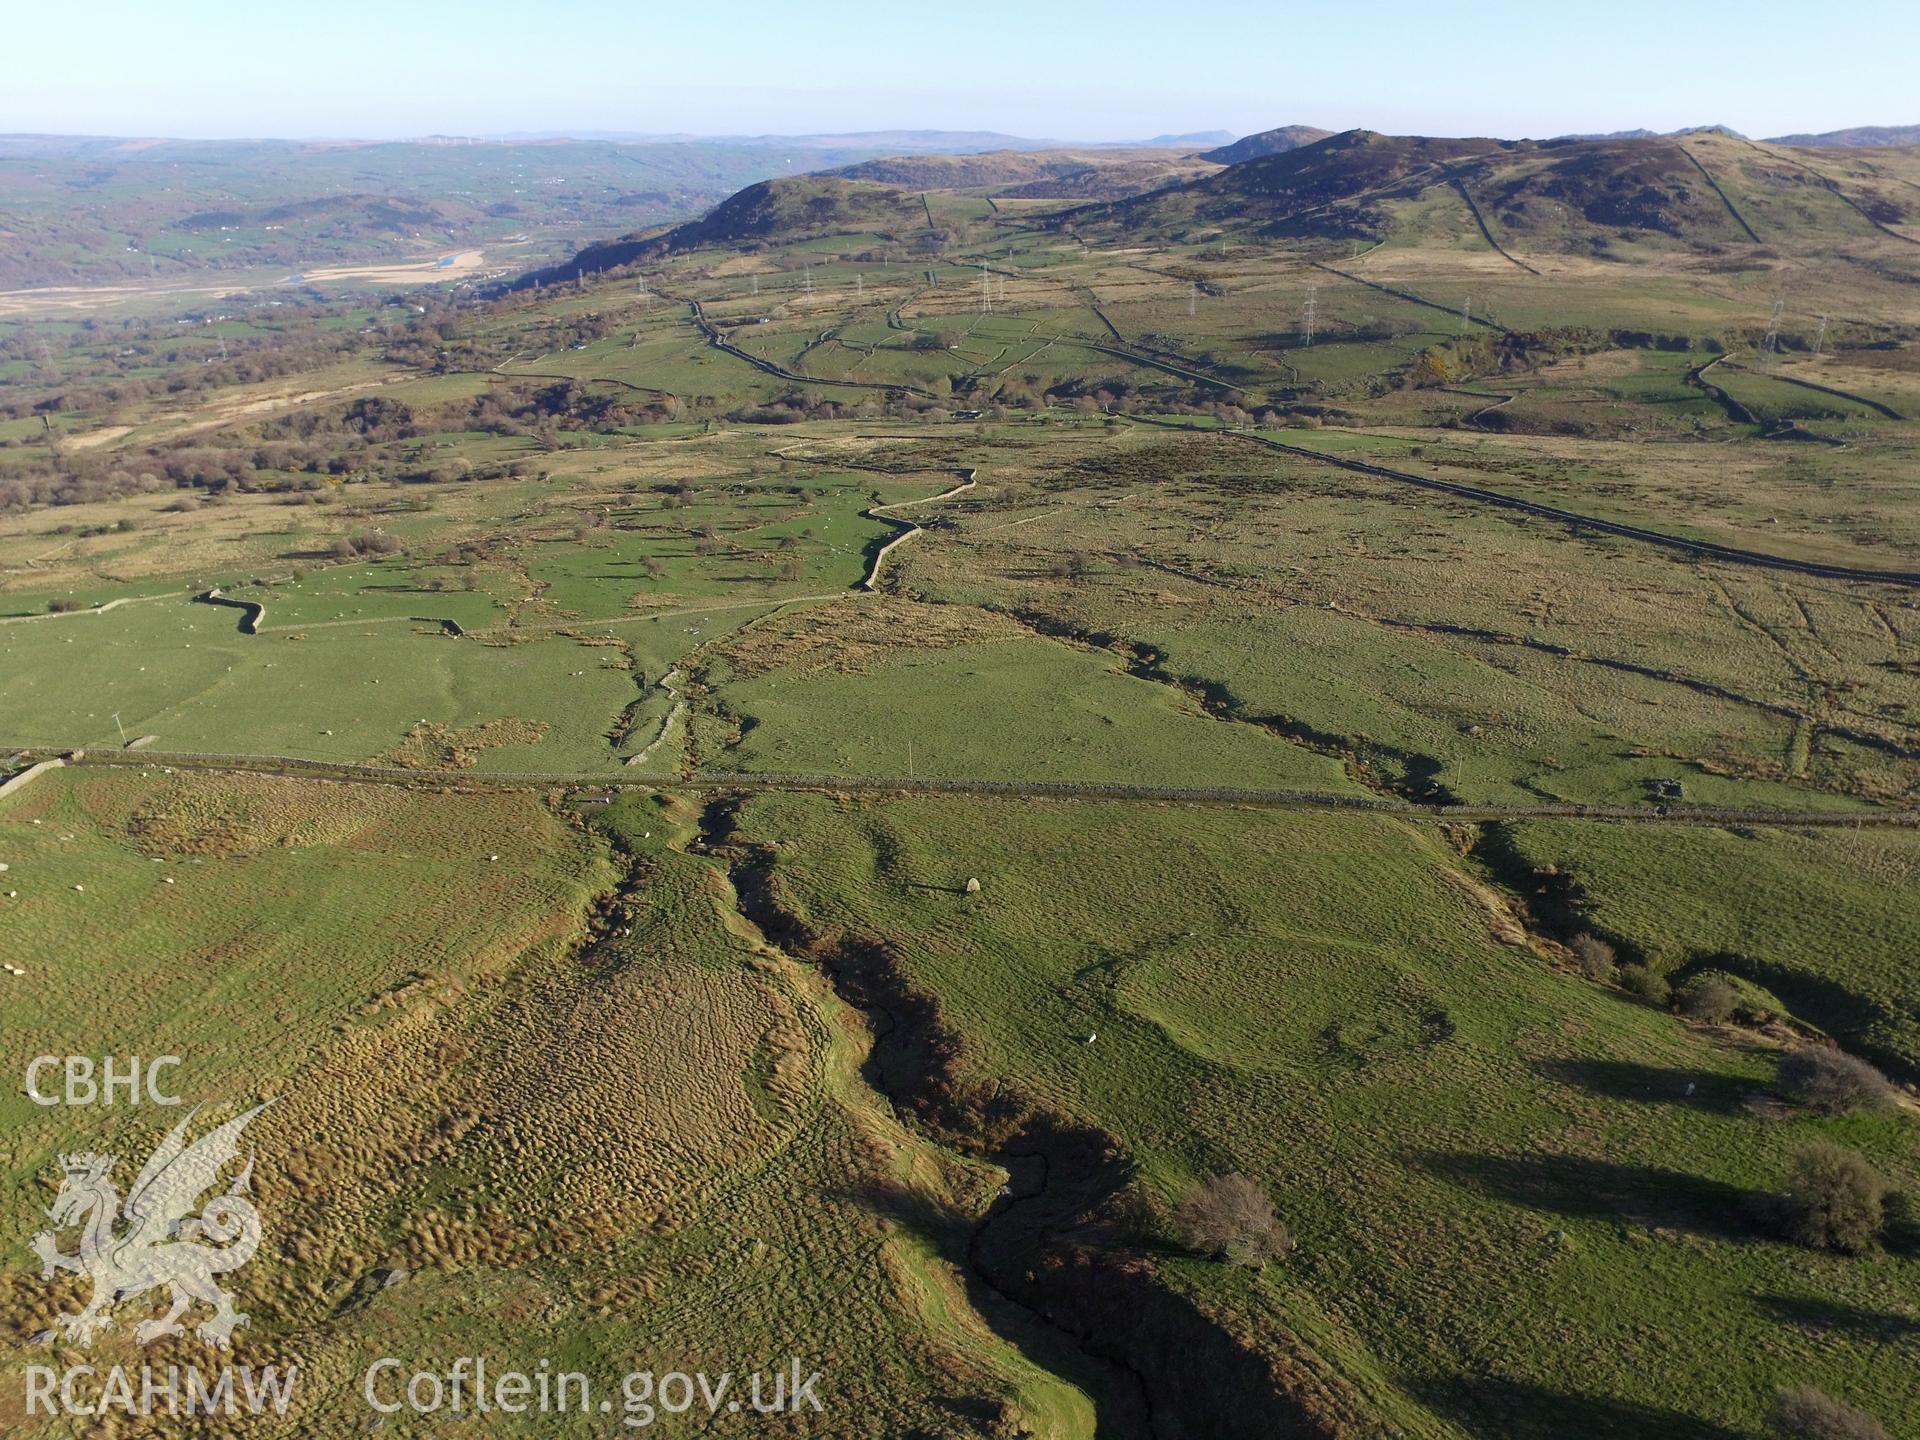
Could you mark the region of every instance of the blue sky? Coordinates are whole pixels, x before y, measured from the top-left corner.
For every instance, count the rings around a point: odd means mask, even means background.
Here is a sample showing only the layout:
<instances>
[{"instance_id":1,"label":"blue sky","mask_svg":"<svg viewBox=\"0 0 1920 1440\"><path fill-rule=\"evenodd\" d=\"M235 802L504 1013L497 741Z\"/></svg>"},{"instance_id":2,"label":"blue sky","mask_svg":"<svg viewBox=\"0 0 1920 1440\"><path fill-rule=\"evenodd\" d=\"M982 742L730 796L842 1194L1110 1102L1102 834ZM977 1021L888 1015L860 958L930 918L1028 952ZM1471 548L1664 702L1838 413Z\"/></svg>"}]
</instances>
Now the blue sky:
<instances>
[{"instance_id":1,"label":"blue sky","mask_svg":"<svg viewBox=\"0 0 1920 1440\"><path fill-rule=\"evenodd\" d=\"M188 1L71 3L10 7L0 131L196 136L375 137L596 129L747 133L899 128L991 129L1035 137L1109 140L1213 128L1240 133L1291 122L1405 133L1540 136L1577 131L1724 123L1757 136L1855 125L1920 123L1920 5L1913 0L1862 0L1828 8L1764 0L1735 7L1619 0L1603 5L1378 1L1352 6L1212 0L1205 4L873 3L576 3L553 7L483 0Z\"/></svg>"}]
</instances>

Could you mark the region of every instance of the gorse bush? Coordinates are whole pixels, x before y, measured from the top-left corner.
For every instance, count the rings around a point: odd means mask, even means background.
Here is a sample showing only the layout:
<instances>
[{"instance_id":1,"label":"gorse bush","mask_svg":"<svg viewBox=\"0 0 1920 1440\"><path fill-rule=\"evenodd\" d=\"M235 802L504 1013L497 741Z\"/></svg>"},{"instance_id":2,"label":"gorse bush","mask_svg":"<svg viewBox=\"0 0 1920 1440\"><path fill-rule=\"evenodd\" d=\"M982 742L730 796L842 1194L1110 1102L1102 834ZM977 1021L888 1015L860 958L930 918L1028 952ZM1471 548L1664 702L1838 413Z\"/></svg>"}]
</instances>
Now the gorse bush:
<instances>
[{"instance_id":1,"label":"gorse bush","mask_svg":"<svg viewBox=\"0 0 1920 1440\"><path fill-rule=\"evenodd\" d=\"M1874 1247L1885 1225L1885 1206L1889 1187L1886 1181L1860 1153L1828 1142L1818 1142L1801 1151L1795 1158L1784 1203L1786 1227L1791 1238L1807 1246L1858 1254Z\"/></svg>"},{"instance_id":2,"label":"gorse bush","mask_svg":"<svg viewBox=\"0 0 1920 1440\"><path fill-rule=\"evenodd\" d=\"M402 548L402 542L396 537L382 531L372 531L356 535L340 537L333 542L330 552L337 558L389 555L399 552Z\"/></svg>"},{"instance_id":3,"label":"gorse bush","mask_svg":"<svg viewBox=\"0 0 1920 1440\"><path fill-rule=\"evenodd\" d=\"M1671 988L1668 981L1655 970L1643 964L1634 964L1622 968L1619 972L1619 983L1630 992L1654 1004L1667 1005L1671 995Z\"/></svg>"},{"instance_id":4,"label":"gorse bush","mask_svg":"<svg viewBox=\"0 0 1920 1440\"><path fill-rule=\"evenodd\" d=\"M1732 1018L1741 1005L1740 993L1727 979L1718 975L1706 975L1695 979L1680 990L1675 998L1675 1008L1687 1017L1709 1023L1721 1023Z\"/></svg>"}]
</instances>

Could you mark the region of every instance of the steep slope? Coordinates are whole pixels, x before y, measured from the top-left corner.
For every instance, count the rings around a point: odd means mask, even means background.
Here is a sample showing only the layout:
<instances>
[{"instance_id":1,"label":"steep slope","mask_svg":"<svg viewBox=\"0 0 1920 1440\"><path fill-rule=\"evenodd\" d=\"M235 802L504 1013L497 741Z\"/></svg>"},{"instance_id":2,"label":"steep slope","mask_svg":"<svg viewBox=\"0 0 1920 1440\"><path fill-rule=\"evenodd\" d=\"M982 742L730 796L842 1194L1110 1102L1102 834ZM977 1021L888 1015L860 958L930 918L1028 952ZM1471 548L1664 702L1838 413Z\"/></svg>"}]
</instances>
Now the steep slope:
<instances>
[{"instance_id":1,"label":"steep slope","mask_svg":"<svg viewBox=\"0 0 1920 1440\"><path fill-rule=\"evenodd\" d=\"M1085 168L1087 159L1072 155L1003 150L976 154L902 155L875 159L825 172L830 177L918 190L973 188L1017 184Z\"/></svg>"},{"instance_id":2,"label":"steep slope","mask_svg":"<svg viewBox=\"0 0 1920 1440\"><path fill-rule=\"evenodd\" d=\"M1741 225L1689 149L1673 136L1612 141L1550 142L1533 148L1535 154L1510 157L1519 162L1506 168L1487 167L1475 175L1477 199L1506 226L1545 239L1558 239L1584 247L1598 230L1652 232L1697 245L1716 245L1743 239Z\"/></svg>"},{"instance_id":3,"label":"steep slope","mask_svg":"<svg viewBox=\"0 0 1920 1440\"><path fill-rule=\"evenodd\" d=\"M1280 153L1247 160L1209 177L1121 203L1072 211L1070 224L1090 233L1108 230L1154 239L1190 240L1211 234L1251 242L1284 237L1383 240L1428 232L1437 217L1452 213L1463 231L1505 237L1537 252L1596 253L1622 242L1710 254L1763 242L1817 252L1842 230L1864 236L1874 224L1900 223L1898 205L1849 216L1847 199L1821 199L1834 185L1747 142L1720 132L1612 139L1525 141L1390 136L1353 131ZM1775 224L1756 232L1746 212L1750 205ZM1810 191L1822 206L1819 216L1804 208Z\"/></svg>"},{"instance_id":4,"label":"steep slope","mask_svg":"<svg viewBox=\"0 0 1920 1440\"><path fill-rule=\"evenodd\" d=\"M1165 191L1097 209L1074 212L1075 224L1137 230L1145 236L1175 236L1211 228L1259 238L1314 235L1380 238L1392 227L1382 201L1411 198L1446 178L1446 168L1514 148L1516 143L1484 139L1441 139L1385 136L1358 129L1282 152L1243 161L1214 175Z\"/></svg>"},{"instance_id":5,"label":"steep slope","mask_svg":"<svg viewBox=\"0 0 1920 1440\"><path fill-rule=\"evenodd\" d=\"M597 245L536 278L558 279L706 246L755 247L840 235L925 236L930 228L924 193L968 189L1009 199L1084 202L1040 215L1036 221L1115 243L1266 243L1282 239L1494 245L1526 269L1524 254L1602 255L1625 262L1657 250L1713 258L1728 254L1824 256L1883 235L1920 246L1911 191L1920 188L1920 156L1902 148L1805 156L1713 128L1662 136L1534 141L1392 136L1357 129L1217 169L1204 157L1145 151L1090 155L1070 151L898 157L859 163L834 173L763 181L738 192L698 220Z\"/></svg>"},{"instance_id":6,"label":"steep slope","mask_svg":"<svg viewBox=\"0 0 1920 1440\"><path fill-rule=\"evenodd\" d=\"M1294 150L1330 137L1334 132L1307 125L1288 125L1256 133L1202 153L1200 158L1222 165L1234 165L1250 160Z\"/></svg>"},{"instance_id":7,"label":"steep slope","mask_svg":"<svg viewBox=\"0 0 1920 1440\"><path fill-rule=\"evenodd\" d=\"M1040 200L1117 200L1162 189L1167 186L1217 173L1218 167L1197 157L1173 159L1145 159L1092 164L1054 176L995 191L1002 198Z\"/></svg>"},{"instance_id":8,"label":"steep slope","mask_svg":"<svg viewBox=\"0 0 1920 1440\"><path fill-rule=\"evenodd\" d=\"M713 246L749 246L776 241L783 243L835 234L903 234L927 229L926 213L918 195L871 183L828 176L808 176L759 182L736 193L699 219L664 230L643 231L587 247L562 265L521 277L514 287L572 279L576 274L595 273L647 258Z\"/></svg>"},{"instance_id":9,"label":"steep slope","mask_svg":"<svg viewBox=\"0 0 1920 1440\"><path fill-rule=\"evenodd\" d=\"M822 176L764 181L737 192L698 220L676 227L664 237L669 247L678 251L708 245L735 245L777 238L784 242L830 234L925 228L925 213L916 195L890 187Z\"/></svg>"},{"instance_id":10,"label":"steep slope","mask_svg":"<svg viewBox=\"0 0 1920 1440\"><path fill-rule=\"evenodd\" d=\"M915 191L977 189L1012 198L1101 200L1122 198L1214 172L1216 166L1191 155L1177 155L1164 148L1115 148L1087 151L1068 150L1033 152L1003 151L972 155L895 156L864 162L825 173L832 177L895 186Z\"/></svg>"}]
</instances>

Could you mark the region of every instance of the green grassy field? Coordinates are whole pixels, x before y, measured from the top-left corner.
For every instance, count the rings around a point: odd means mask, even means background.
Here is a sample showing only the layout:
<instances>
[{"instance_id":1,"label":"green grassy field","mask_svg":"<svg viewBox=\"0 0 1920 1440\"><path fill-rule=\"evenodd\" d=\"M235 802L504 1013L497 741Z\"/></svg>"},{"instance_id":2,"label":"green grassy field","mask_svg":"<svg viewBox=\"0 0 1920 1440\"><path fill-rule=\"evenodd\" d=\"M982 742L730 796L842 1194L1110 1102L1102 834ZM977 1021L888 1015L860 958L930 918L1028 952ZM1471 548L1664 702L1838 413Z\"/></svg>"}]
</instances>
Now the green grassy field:
<instances>
[{"instance_id":1,"label":"green grassy field","mask_svg":"<svg viewBox=\"0 0 1920 1440\"><path fill-rule=\"evenodd\" d=\"M862 671L813 673L784 666L736 683L727 678L722 662L706 672L739 736L718 737L718 761L747 770L828 774L1168 784L1176 755L1182 783L1276 789L1348 789L1337 763L1246 728L1216 721L1157 685L1116 672L1110 658L1068 649L1049 639L1014 637L996 643L881 654Z\"/></svg>"},{"instance_id":2,"label":"green grassy field","mask_svg":"<svg viewBox=\"0 0 1920 1440\"><path fill-rule=\"evenodd\" d=\"M184 1058L179 1087L214 1105L279 1096L257 1127L259 1203L272 1235L237 1295L254 1320L237 1342L240 1361L299 1363L313 1401L277 1434L347 1434L365 1427L358 1377L381 1354L484 1355L510 1365L535 1306L545 1355L618 1398L622 1376L647 1360L771 1371L796 1354L824 1373L825 1417L796 1419L799 1434L895 1436L980 1396L1077 1421L1088 1402L986 1326L926 1234L905 1235L874 1197L924 1193L928 1205L968 1203L983 1180L929 1150L839 1078L852 1062L829 995L797 967L761 956L718 900L710 864L679 852L685 822L654 804L597 819L625 833L638 858L618 935L584 936L584 902L613 872L588 836L532 796L422 798L367 786L58 774L0 810L0 845L14 860L1 955L23 967L4 1048L10 1068L86 1029L100 1044L148 1047L161 1032ZM51 1125L18 1094L5 1102L10 1122L34 1137L8 1153L9 1213L27 1233L33 1182L61 1145L152 1145L152 1112L121 1110L104 1136L96 1113L63 1110ZM9 1272L9 1341L19 1342L52 1317L42 1286ZM703 1015L703 1038L690 1046L673 1038L689 1012ZM585 1434L592 1418L546 1416L541 1425ZM302 906L319 905L325 924L294 923ZM10 1347L9 1372L34 1352Z\"/></svg>"},{"instance_id":3,"label":"green grassy field","mask_svg":"<svg viewBox=\"0 0 1920 1440\"><path fill-rule=\"evenodd\" d=\"M1661 225L1591 221L1551 147L1421 158L1428 141L1335 137L1374 178L1358 193L1282 154L1252 187L1193 161L1193 185L1096 206L810 177L749 191L694 232L621 240L514 292L232 305L220 321L0 326L0 749L84 746L90 755L0 799L4 1063L70 1048L181 1052L183 1086L211 1104L279 1097L257 1129L268 1249L246 1278L243 1359L299 1359L320 1399L283 1434L363 1434L353 1383L370 1354L545 1354L610 1385L637 1362L744 1371L803 1355L833 1400L791 1430L824 1437L1761 1440L1776 1390L1812 1384L1918 1440L1912 1223L1853 1255L1788 1243L1774 1201L1805 1144L1854 1146L1905 1196L1920 1190L1912 812L1920 782L1920 603L1913 569L1920 322L1912 255L1775 148L1701 133L1640 147L1673 199ZM144 1114L44 1113L11 1092L0 1206L27 1237L62 1149L152 1145ZM1300 1244L1258 1269L1214 1260L1178 1218L1194 1184L1227 1171L1256 1181ZM1786 1047L1814 1042L1869 1057L1904 1087L1890 1110L1830 1118L1783 1101L1774 1074ZM1575 963L1582 935L1676 983L1723 971L1748 1008L1700 1023ZM31 1340L78 1291L44 1282L21 1245L1 1267L8 1375L45 1355ZM1170 801L1192 787L1313 793L1305 809ZM1409 482L1409 475L1569 512L1556 519ZM1833 184L1862 194L1888 177L1834 151ZM1564 805L1628 807L1619 822L1544 817ZM460 1422L478 1434L536 1432L497 1413ZM297 761L380 765L349 784ZM957 782L975 793L907 794L892 780ZM36 1433L0 1386L0 1430ZM597 1413L540 1432L606 1434ZM1150 791L1062 798L1072 782Z\"/></svg>"},{"instance_id":4,"label":"green grassy field","mask_svg":"<svg viewBox=\"0 0 1920 1440\"><path fill-rule=\"evenodd\" d=\"M1433 834L1390 822L942 800L837 804L795 797L755 801L741 819L745 835L778 841L777 892L829 946L875 936L958 1039L956 1086L994 1084L1035 1106L1116 1135L1134 1166L1132 1183L1160 1216L1194 1178L1233 1168L1260 1179L1301 1238L1299 1259L1254 1277L1188 1261L1163 1261L1165 1277L1234 1330L1286 1336L1405 1434L1538 1435L1621 1435L1750 1433L1779 1383L1821 1383L1895 1417L1912 1413L1912 1375L1881 1360L1883 1337L1904 1324L1913 1259L1825 1262L1742 1231L1740 1197L1775 1186L1794 1148L1821 1134L1866 1148L1910 1185L1920 1165L1911 1118L1835 1123L1765 1119L1747 1108L1771 1083L1768 1049L1681 1021L1551 967L1527 948L1498 943L1495 916L1458 857Z\"/></svg>"},{"instance_id":5,"label":"green grassy field","mask_svg":"<svg viewBox=\"0 0 1920 1440\"><path fill-rule=\"evenodd\" d=\"M1916 1024L1911 907L1907 903L1916 851L1910 835L1756 829L1628 837L1607 829L1532 822L1515 827L1512 844L1518 856L1536 868L1554 867L1578 880L1578 891L1561 902L1593 928L1615 936L1662 970L1679 975L1712 967L1740 974L1768 988L1802 1017L1901 1074L1920 1074L1920 1028ZM1745 878L1738 888L1719 888L1716 878L1737 873Z\"/></svg>"}]
</instances>

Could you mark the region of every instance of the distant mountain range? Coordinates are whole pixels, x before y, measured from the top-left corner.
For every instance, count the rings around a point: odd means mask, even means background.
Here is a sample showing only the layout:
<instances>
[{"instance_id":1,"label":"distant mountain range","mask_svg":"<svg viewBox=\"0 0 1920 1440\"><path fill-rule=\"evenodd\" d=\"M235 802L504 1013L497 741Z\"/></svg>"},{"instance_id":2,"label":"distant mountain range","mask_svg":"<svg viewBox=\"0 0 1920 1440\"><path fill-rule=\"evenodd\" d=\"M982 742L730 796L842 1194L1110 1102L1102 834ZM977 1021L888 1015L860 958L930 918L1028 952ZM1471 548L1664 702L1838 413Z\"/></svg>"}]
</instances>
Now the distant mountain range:
<instances>
[{"instance_id":1,"label":"distant mountain range","mask_svg":"<svg viewBox=\"0 0 1920 1440\"><path fill-rule=\"evenodd\" d=\"M1152 138L1108 141L1078 141L1016 136L999 132L922 129L821 134L703 135L698 134L601 131L516 132L478 137L485 142L549 142L570 140L655 144L714 144L801 149L844 149L883 150L892 155L927 154L969 154L996 151L1030 151L1070 149L1202 149L1233 141L1233 132L1222 130L1157 135Z\"/></svg>"},{"instance_id":2,"label":"distant mountain range","mask_svg":"<svg viewBox=\"0 0 1920 1440\"><path fill-rule=\"evenodd\" d=\"M1553 137L1554 141L1597 141L1639 139L1676 138L1694 135L1719 134L1741 139L1749 138L1728 126L1714 124L1687 127L1665 132L1641 128L1608 132L1570 134Z\"/></svg>"},{"instance_id":3,"label":"distant mountain range","mask_svg":"<svg viewBox=\"0 0 1920 1440\"><path fill-rule=\"evenodd\" d=\"M1231 131L1217 130L1182 134L1164 134L1136 142L1113 142L1119 146L1134 146L1138 148L1191 148L1216 147L1232 142L1235 137Z\"/></svg>"},{"instance_id":4,"label":"distant mountain range","mask_svg":"<svg viewBox=\"0 0 1920 1440\"><path fill-rule=\"evenodd\" d=\"M1858 127L1815 134L1803 134L1775 137L1771 143L1806 147L1845 148L1920 145L1920 125L1889 127Z\"/></svg>"},{"instance_id":5,"label":"distant mountain range","mask_svg":"<svg viewBox=\"0 0 1920 1440\"><path fill-rule=\"evenodd\" d=\"M875 145L822 148L704 142L478 141L458 136L395 142L165 140L101 137L0 135L0 289L133 282L160 285L207 272L278 268L284 273L492 246L508 248L517 262L539 264L579 249L582 237L692 219L756 180L873 159L893 148Z\"/></svg>"},{"instance_id":6,"label":"distant mountain range","mask_svg":"<svg viewBox=\"0 0 1920 1440\"><path fill-rule=\"evenodd\" d=\"M689 132L664 133L604 130L580 130L492 133L472 138L477 143L549 143L573 140L620 144L673 145L695 144L800 150L840 150L853 149L891 153L969 153L999 149L1051 148L1061 142L1019 137L998 132L898 129L844 134L700 134Z\"/></svg>"},{"instance_id":7,"label":"distant mountain range","mask_svg":"<svg viewBox=\"0 0 1920 1440\"><path fill-rule=\"evenodd\" d=\"M1734 209L1749 182L1764 212L1771 183L1736 173L1760 152L1724 126L1535 141L1345 138L1327 149L1328 131L1294 123L1208 146L1225 132L1162 133L1139 143L1068 144L989 131L912 130L721 137L556 134L516 137L436 136L412 141L290 140L219 141L59 135L0 135L1 289L138 281L159 286L199 272L283 268L285 273L488 246L517 267L552 266L593 234L626 239L703 216L757 181L816 173L909 191L971 188L1030 210L1038 201L1132 207L1085 223L1134 225L1166 238L1208 228L1279 235L1320 227L1329 235L1378 237L1391 227L1389 197L1336 196L1325 214L1297 213L1286 198L1339 189L1339 177L1375 174L1395 194L1438 176L1471 187L1488 226L1528 244L1605 246L1624 229L1710 245L1749 237ZM1825 148L1797 165L1820 190L1866 225L1918 230L1909 186L1860 173L1839 193L1828 184L1846 149L1920 145L1919 125L1788 135L1768 144ZM770 206L720 216L723 243L765 221L775 233L793 228L777 194ZM1726 148L1711 182L1679 144ZM1396 174L1396 146L1425 151L1410 179ZM1579 157L1608 183L1596 191L1586 170L1565 164ZM1273 164L1302 150L1312 152L1298 167ZM850 194L837 208L857 212L863 198ZM1584 145L1639 147L1625 150L1571 150Z\"/></svg>"},{"instance_id":8,"label":"distant mountain range","mask_svg":"<svg viewBox=\"0 0 1920 1440\"><path fill-rule=\"evenodd\" d=\"M1766 143L1811 148L1850 148L1900 146L1920 144L1920 125L1888 127L1861 127L1816 133L1806 133L1769 137ZM1666 132L1638 129L1592 134L1578 134L1555 137L1562 140L1606 140L1668 138L1717 133L1744 139L1743 133L1723 125L1706 125Z\"/></svg>"},{"instance_id":9,"label":"distant mountain range","mask_svg":"<svg viewBox=\"0 0 1920 1440\"><path fill-rule=\"evenodd\" d=\"M1016 136L995 132L904 130L804 135L713 136L586 131L488 136L489 140L552 141L567 139L651 144L696 143L803 149L870 149L895 154L967 154L1000 151L1084 150L1105 148L1178 149L1202 152L1200 158L1225 166L1286 151L1327 138L1333 131L1296 123L1236 138L1225 130L1160 135L1146 139L1122 141L1068 141ZM1863 127L1771 137L1767 143L1820 148L1847 148L1920 144L1920 125ZM1717 123L1663 131L1641 128L1559 135L1556 140L1595 141L1664 138L1716 133L1747 139L1743 132Z\"/></svg>"},{"instance_id":10,"label":"distant mountain range","mask_svg":"<svg viewBox=\"0 0 1920 1440\"><path fill-rule=\"evenodd\" d=\"M658 146L692 145L804 151L856 151L889 155L953 155L1005 151L1021 152L1105 149L1175 149L1203 153L1202 158L1224 165L1287 151L1325 138L1336 132L1308 125L1291 124L1243 136L1222 130L1159 134L1145 139L1090 141L1018 136L1002 132L901 129L836 133L772 134L712 134L582 129L423 136L404 140L371 141L342 137L184 141L152 137L83 136L21 133L0 135L14 149L56 154L155 146L220 146L236 144L294 147L394 145L472 146L583 143ZM1920 124L1901 126L1870 126L1770 137L1767 143L1809 147L1848 148L1920 144ZM1679 137L1716 132L1746 138L1741 132L1717 123L1664 131L1643 128L1562 134L1556 140L1611 140Z\"/></svg>"}]
</instances>

